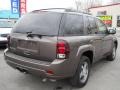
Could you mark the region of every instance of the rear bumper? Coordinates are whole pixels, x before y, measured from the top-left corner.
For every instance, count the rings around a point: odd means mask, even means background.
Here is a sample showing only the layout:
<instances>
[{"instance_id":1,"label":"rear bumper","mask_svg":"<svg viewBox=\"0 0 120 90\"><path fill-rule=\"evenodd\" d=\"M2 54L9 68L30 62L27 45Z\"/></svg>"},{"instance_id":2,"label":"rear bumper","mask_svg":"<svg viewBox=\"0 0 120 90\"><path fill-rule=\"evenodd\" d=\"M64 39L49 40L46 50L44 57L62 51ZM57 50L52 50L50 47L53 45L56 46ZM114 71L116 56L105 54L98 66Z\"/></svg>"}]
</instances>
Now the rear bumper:
<instances>
[{"instance_id":1,"label":"rear bumper","mask_svg":"<svg viewBox=\"0 0 120 90\"><path fill-rule=\"evenodd\" d=\"M68 66L69 62L68 60L64 60L61 62L57 63L53 63L55 60L52 62L49 62L37 60L24 57L14 54L10 52L8 52L10 51L6 49L4 53L5 61L6 59L7 64L16 69L17 68L23 69L27 71L29 73L40 76L43 78L59 79L63 79L69 77L73 76L72 75L72 72L69 67L65 67ZM46 72L49 70L53 71L53 74L50 74Z\"/></svg>"}]
</instances>

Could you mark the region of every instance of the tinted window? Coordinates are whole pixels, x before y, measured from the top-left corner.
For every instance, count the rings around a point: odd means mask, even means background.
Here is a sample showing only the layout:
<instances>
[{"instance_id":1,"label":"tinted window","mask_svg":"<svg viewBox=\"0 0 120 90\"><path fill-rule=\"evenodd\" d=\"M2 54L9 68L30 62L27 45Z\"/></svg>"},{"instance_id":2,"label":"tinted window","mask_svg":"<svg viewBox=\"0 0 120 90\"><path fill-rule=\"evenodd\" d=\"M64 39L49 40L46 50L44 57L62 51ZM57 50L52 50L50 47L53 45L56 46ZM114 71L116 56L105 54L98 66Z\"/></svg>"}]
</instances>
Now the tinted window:
<instances>
[{"instance_id":1,"label":"tinted window","mask_svg":"<svg viewBox=\"0 0 120 90\"><path fill-rule=\"evenodd\" d=\"M107 28L103 22L98 19L97 20L98 30L99 32L97 33L102 34L106 34L107 30Z\"/></svg>"},{"instance_id":2,"label":"tinted window","mask_svg":"<svg viewBox=\"0 0 120 90\"><path fill-rule=\"evenodd\" d=\"M90 25L90 29L89 29L92 35L93 34L97 34L98 33L97 28L96 22L94 18L92 17L88 17Z\"/></svg>"},{"instance_id":3,"label":"tinted window","mask_svg":"<svg viewBox=\"0 0 120 90\"><path fill-rule=\"evenodd\" d=\"M87 34L91 34L92 33L90 28L90 24L87 16L84 16L84 21L85 33Z\"/></svg>"},{"instance_id":4,"label":"tinted window","mask_svg":"<svg viewBox=\"0 0 120 90\"><path fill-rule=\"evenodd\" d=\"M81 15L77 15L67 14L65 22L64 31L64 35L83 35L83 31L84 27L83 24L84 26L83 22L83 19Z\"/></svg>"},{"instance_id":5,"label":"tinted window","mask_svg":"<svg viewBox=\"0 0 120 90\"><path fill-rule=\"evenodd\" d=\"M17 23L13 29L13 32L16 33L22 33L31 32L43 35L56 35L58 34L59 26L61 15L60 13L50 12L34 12L30 13L22 17Z\"/></svg>"}]
</instances>

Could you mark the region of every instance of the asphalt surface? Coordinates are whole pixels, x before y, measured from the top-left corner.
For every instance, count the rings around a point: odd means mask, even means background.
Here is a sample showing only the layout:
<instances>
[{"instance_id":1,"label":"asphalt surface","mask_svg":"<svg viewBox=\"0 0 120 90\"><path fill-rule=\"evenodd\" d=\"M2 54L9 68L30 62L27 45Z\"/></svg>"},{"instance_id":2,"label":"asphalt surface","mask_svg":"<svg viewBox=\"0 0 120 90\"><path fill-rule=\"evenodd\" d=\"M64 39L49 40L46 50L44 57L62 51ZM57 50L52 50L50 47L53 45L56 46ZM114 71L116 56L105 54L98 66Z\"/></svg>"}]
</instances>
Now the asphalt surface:
<instances>
[{"instance_id":1,"label":"asphalt surface","mask_svg":"<svg viewBox=\"0 0 120 90\"><path fill-rule=\"evenodd\" d=\"M13 69L6 64L4 60L3 53L3 52L5 48L1 47L0 52L0 90L120 90L120 57L119 50L120 52L120 46L119 44L117 51L117 56L115 61L111 62L103 60L98 62L93 65L91 71L89 80L86 86L82 88L77 88L71 87L68 81L67 80L63 80L55 82L51 82L49 81L45 82L45 83L40 80L43 80L39 77L26 74L21 73L18 71L14 69ZM120 36L118 35L117 35L119 43L120 41Z\"/></svg>"}]
</instances>

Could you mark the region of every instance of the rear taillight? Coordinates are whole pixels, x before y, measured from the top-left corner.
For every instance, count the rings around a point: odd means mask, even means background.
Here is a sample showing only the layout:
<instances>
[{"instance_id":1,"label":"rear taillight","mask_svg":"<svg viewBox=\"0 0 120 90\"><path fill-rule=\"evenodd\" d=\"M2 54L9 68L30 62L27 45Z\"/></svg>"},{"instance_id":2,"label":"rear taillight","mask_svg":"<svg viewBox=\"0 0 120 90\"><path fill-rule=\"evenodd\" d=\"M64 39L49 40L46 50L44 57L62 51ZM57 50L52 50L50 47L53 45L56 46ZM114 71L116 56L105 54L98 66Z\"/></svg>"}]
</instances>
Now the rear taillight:
<instances>
[{"instance_id":1,"label":"rear taillight","mask_svg":"<svg viewBox=\"0 0 120 90\"><path fill-rule=\"evenodd\" d=\"M60 59L65 59L69 57L70 50L69 45L67 42L62 40L63 41L58 41L57 44L56 48L57 48L56 54L57 52L57 58Z\"/></svg>"},{"instance_id":2,"label":"rear taillight","mask_svg":"<svg viewBox=\"0 0 120 90\"><path fill-rule=\"evenodd\" d=\"M7 39L7 46L9 49L10 45L10 36L8 34Z\"/></svg>"}]
</instances>

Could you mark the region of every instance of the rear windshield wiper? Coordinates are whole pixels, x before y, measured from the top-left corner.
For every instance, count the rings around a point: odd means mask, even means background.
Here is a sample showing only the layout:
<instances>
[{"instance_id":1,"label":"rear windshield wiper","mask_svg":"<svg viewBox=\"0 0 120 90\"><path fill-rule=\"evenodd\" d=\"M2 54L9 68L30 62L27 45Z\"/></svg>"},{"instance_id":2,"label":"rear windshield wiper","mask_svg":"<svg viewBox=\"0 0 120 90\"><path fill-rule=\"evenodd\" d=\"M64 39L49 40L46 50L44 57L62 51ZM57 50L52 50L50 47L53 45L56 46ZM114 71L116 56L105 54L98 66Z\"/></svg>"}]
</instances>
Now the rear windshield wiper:
<instances>
[{"instance_id":1,"label":"rear windshield wiper","mask_svg":"<svg viewBox=\"0 0 120 90\"><path fill-rule=\"evenodd\" d=\"M47 35L39 34L31 33L27 33L27 37L31 37L38 36L40 38L42 38L42 36L56 36L54 35Z\"/></svg>"}]
</instances>

